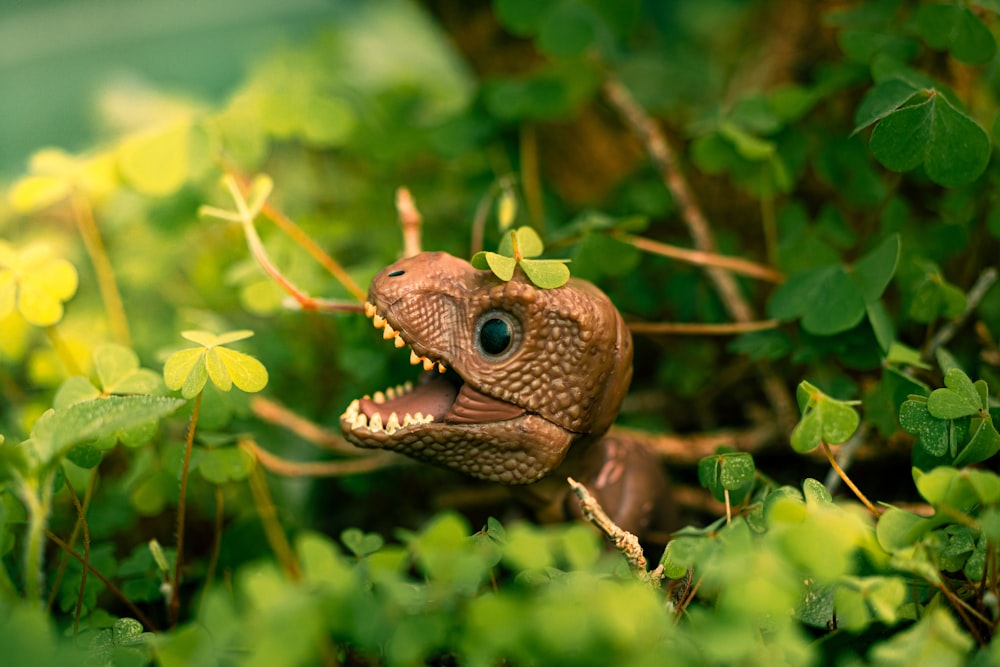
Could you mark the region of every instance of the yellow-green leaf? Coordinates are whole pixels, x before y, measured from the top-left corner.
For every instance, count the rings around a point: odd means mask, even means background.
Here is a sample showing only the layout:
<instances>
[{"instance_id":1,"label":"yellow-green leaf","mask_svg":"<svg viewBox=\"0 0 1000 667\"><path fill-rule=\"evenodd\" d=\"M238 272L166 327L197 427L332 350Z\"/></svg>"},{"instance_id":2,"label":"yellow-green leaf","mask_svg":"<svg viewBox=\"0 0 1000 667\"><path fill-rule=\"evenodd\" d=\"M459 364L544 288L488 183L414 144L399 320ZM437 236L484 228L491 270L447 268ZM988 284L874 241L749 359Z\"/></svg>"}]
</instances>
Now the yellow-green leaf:
<instances>
[{"instance_id":1,"label":"yellow-green leaf","mask_svg":"<svg viewBox=\"0 0 1000 667\"><path fill-rule=\"evenodd\" d=\"M168 388L172 390L180 389L185 383L193 368L205 353L205 349L185 349L174 353L167 360L164 366L164 380Z\"/></svg>"},{"instance_id":2,"label":"yellow-green leaf","mask_svg":"<svg viewBox=\"0 0 1000 667\"><path fill-rule=\"evenodd\" d=\"M64 310L61 302L47 293L31 282L23 281L19 288L17 306L27 322L39 326L49 326L56 323L62 318Z\"/></svg>"},{"instance_id":3,"label":"yellow-green leaf","mask_svg":"<svg viewBox=\"0 0 1000 667\"><path fill-rule=\"evenodd\" d=\"M173 123L167 127L144 133L128 139L121 147L119 154L119 167L126 181L140 193L155 196L163 196L173 193L181 187L187 178L189 157L189 148L188 144L190 125L188 120Z\"/></svg>"},{"instance_id":4,"label":"yellow-green leaf","mask_svg":"<svg viewBox=\"0 0 1000 667\"><path fill-rule=\"evenodd\" d=\"M487 251L484 255L486 262L496 276L505 281L509 281L513 276L517 263L512 257L508 257Z\"/></svg>"},{"instance_id":5,"label":"yellow-green leaf","mask_svg":"<svg viewBox=\"0 0 1000 667\"><path fill-rule=\"evenodd\" d=\"M231 390L233 382L229 372L222 360L221 355L225 348L212 347L208 349L205 358L208 375L216 387L223 391L227 392Z\"/></svg>"},{"instance_id":6,"label":"yellow-green leaf","mask_svg":"<svg viewBox=\"0 0 1000 667\"><path fill-rule=\"evenodd\" d=\"M15 310L17 291L17 285L14 275L12 271L0 269L0 321L9 316Z\"/></svg>"},{"instance_id":7,"label":"yellow-green leaf","mask_svg":"<svg viewBox=\"0 0 1000 667\"><path fill-rule=\"evenodd\" d=\"M565 260L534 260L528 259L522 261L520 265L529 279L537 286L544 289L553 289L563 285L570 279L570 272Z\"/></svg>"},{"instance_id":8,"label":"yellow-green leaf","mask_svg":"<svg viewBox=\"0 0 1000 667\"><path fill-rule=\"evenodd\" d=\"M71 183L64 177L44 175L28 176L15 183L9 195L9 200L14 209L20 213L29 213L43 209L65 198L71 192Z\"/></svg>"},{"instance_id":9,"label":"yellow-green leaf","mask_svg":"<svg viewBox=\"0 0 1000 667\"><path fill-rule=\"evenodd\" d=\"M218 344L218 338L216 335L209 332L198 330L187 330L180 333L182 337L190 341L198 344L206 348L208 348Z\"/></svg>"},{"instance_id":10,"label":"yellow-green leaf","mask_svg":"<svg viewBox=\"0 0 1000 667\"><path fill-rule=\"evenodd\" d=\"M200 353L185 380L181 389L181 393L183 397L189 399L198 395L203 389L208 379L208 374L206 368L206 356L203 350L198 350Z\"/></svg>"},{"instance_id":11,"label":"yellow-green leaf","mask_svg":"<svg viewBox=\"0 0 1000 667\"><path fill-rule=\"evenodd\" d=\"M232 382L240 389L249 393L260 391L265 387L268 381L268 372L262 363L249 355L225 348L216 348L216 352L227 370Z\"/></svg>"},{"instance_id":12,"label":"yellow-green leaf","mask_svg":"<svg viewBox=\"0 0 1000 667\"><path fill-rule=\"evenodd\" d=\"M218 335L215 339L215 345L224 345L246 339L253 336L254 332L250 330L236 330Z\"/></svg>"}]
</instances>

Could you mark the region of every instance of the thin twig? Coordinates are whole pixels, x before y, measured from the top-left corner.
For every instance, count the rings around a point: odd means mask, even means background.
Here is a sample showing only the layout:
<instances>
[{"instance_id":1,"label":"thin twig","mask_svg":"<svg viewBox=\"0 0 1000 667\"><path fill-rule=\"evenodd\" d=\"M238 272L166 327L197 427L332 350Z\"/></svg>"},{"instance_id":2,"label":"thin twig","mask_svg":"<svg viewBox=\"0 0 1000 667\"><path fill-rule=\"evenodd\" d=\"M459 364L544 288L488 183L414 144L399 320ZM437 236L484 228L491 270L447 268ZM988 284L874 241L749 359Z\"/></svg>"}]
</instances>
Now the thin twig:
<instances>
[{"instance_id":1,"label":"thin twig","mask_svg":"<svg viewBox=\"0 0 1000 667\"><path fill-rule=\"evenodd\" d=\"M726 429L712 432L689 434L674 434L652 433L638 429L619 426L613 426L611 431L612 435L642 442L644 446L672 464L694 464L701 459L714 453L719 446L729 446L745 452L755 452L774 440L780 435L780 429L772 421L744 429Z\"/></svg>"},{"instance_id":2,"label":"thin twig","mask_svg":"<svg viewBox=\"0 0 1000 667\"><path fill-rule=\"evenodd\" d=\"M216 571L221 550L222 535L224 524L225 515L224 506L224 496L221 485L215 485L214 492L216 507L213 535L213 544L203 586L203 590L208 590L212 585ZM202 604L204 603L205 598L203 595Z\"/></svg>"},{"instance_id":3,"label":"thin twig","mask_svg":"<svg viewBox=\"0 0 1000 667\"><path fill-rule=\"evenodd\" d=\"M309 420L294 412L277 402L255 394L251 401L251 409L257 417L267 422L281 426L318 447L349 456L359 457L370 456L371 453L354 446L337 433Z\"/></svg>"},{"instance_id":4,"label":"thin twig","mask_svg":"<svg viewBox=\"0 0 1000 667\"><path fill-rule=\"evenodd\" d=\"M626 325L632 333L645 334L702 335L723 336L775 329L781 325L777 319L760 321L725 323L713 323L645 322L630 322Z\"/></svg>"},{"instance_id":5,"label":"thin twig","mask_svg":"<svg viewBox=\"0 0 1000 667\"><path fill-rule=\"evenodd\" d=\"M66 571L68 564L68 554L63 553L51 584L51 588L48 600L46 606L46 610L50 611L53 606ZM84 515L88 510L96 487L97 475L97 468L93 468L82 504ZM74 526L67 541L71 549L75 547L76 541L81 530L81 524L79 513L77 519L74 523Z\"/></svg>"},{"instance_id":6,"label":"thin twig","mask_svg":"<svg viewBox=\"0 0 1000 667\"><path fill-rule=\"evenodd\" d=\"M344 461L300 462L289 461L271 453L252 441L245 441L243 445L261 464L265 468L274 473L291 477L334 477L368 473L383 468L399 465L405 461L402 457L387 452L371 455L367 458Z\"/></svg>"},{"instance_id":7,"label":"thin twig","mask_svg":"<svg viewBox=\"0 0 1000 667\"><path fill-rule=\"evenodd\" d=\"M665 185L678 205L684 222L698 250L708 253L718 254L711 228L684 175L680 169L678 160L665 135L650 115L642 108L623 84L611 76L607 76L603 86L605 96L645 147L658 170ZM738 322L748 322L756 319L753 309L740 290L731 272L719 267L706 266L705 270L731 317ZM777 420L784 430L790 431L794 423L795 407L787 387L766 362L757 362L762 377L762 387L777 416Z\"/></svg>"},{"instance_id":8,"label":"thin twig","mask_svg":"<svg viewBox=\"0 0 1000 667\"><path fill-rule=\"evenodd\" d=\"M169 605L170 626L176 625L178 619L180 606L180 587L181 583L185 528L186 496L191 456L195 431L199 415L203 392L199 392L195 400L186 440L185 451L181 473L180 488L177 513L177 543L175 561L175 569L172 583L172 593Z\"/></svg>"},{"instance_id":9,"label":"thin twig","mask_svg":"<svg viewBox=\"0 0 1000 667\"><path fill-rule=\"evenodd\" d=\"M625 86L614 78L608 77L605 81L603 88L606 97L641 141L658 169L665 184L679 208L684 221L697 249L707 253L718 254L711 228L684 175L679 168L678 160L665 135L653 119L638 103ZM732 318L738 321L749 321L755 319L751 307L740 291L737 283L729 272L715 266L705 266L706 272Z\"/></svg>"},{"instance_id":10,"label":"thin twig","mask_svg":"<svg viewBox=\"0 0 1000 667\"><path fill-rule=\"evenodd\" d=\"M849 487L856 496L869 510L876 518L881 517L881 511L876 507L871 502L855 484L841 467L832 453L829 446L825 441L821 441L823 450L830 464L848 487Z\"/></svg>"},{"instance_id":11,"label":"thin twig","mask_svg":"<svg viewBox=\"0 0 1000 667\"><path fill-rule=\"evenodd\" d=\"M473 216L470 246L470 257L483 250L486 223L493 205L499 195L513 185L513 178L509 175L495 179L487 191L478 201Z\"/></svg>"},{"instance_id":12,"label":"thin twig","mask_svg":"<svg viewBox=\"0 0 1000 667\"><path fill-rule=\"evenodd\" d=\"M138 620L150 631L157 632L157 627L121 590L92 565L88 563L85 566L88 571L100 580L108 590L125 604L134 616ZM50 530L46 529L45 533L48 539L70 556L83 564L85 558L71 549L69 545Z\"/></svg>"},{"instance_id":13,"label":"thin twig","mask_svg":"<svg viewBox=\"0 0 1000 667\"><path fill-rule=\"evenodd\" d=\"M269 201L261 206L261 213L273 223L308 253L352 294L355 299L360 302L365 301L365 292L353 280L343 267L320 247L293 221ZM243 191L248 191L252 181L228 166L225 171L237 179Z\"/></svg>"},{"instance_id":14,"label":"thin twig","mask_svg":"<svg viewBox=\"0 0 1000 667\"><path fill-rule=\"evenodd\" d=\"M967 319L975 310L991 287L995 284L998 278L998 270L994 267L988 267L981 273L972 287L966 295L966 306L963 313L943 326L930 341L924 354L925 358L932 358L938 348L950 341Z\"/></svg>"},{"instance_id":15,"label":"thin twig","mask_svg":"<svg viewBox=\"0 0 1000 667\"><path fill-rule=\"evenodd\" d=\"M577 495L584 518L601 530L615 545L618 550L623 554L633 571L643 580L649 582L658 587L663 576L662 566L652 571L647 571L647 562L637 536L632 533L621 528L614 523L586 487L569 476L567 480L573 492Z\"/></svg>"},{"instance_id":16,"label":"thin twig","mask_svg":"<svg viewBox=\"0 0 1000 667\"><path fill-rule=\"evenodd\" d=\"M868 431L867 424L862 424L846 443L839 448L837 456L838 463L845 472L849 468L854 456L864 441ZM835 469L831 469L824 481L824 486L831 494L835 492L842 478Z\"/></svg>"},{"instance_id":17,"label":"thin twig","mask_svg":"<svg viewBox=\"0 0 1000 667\"><path fill-rule=\"evenodd\" d=\"M422 217L414 202L410 191L405 187L399 187L396 192L396 207L403 234L404 252L404 257L413 257L421 252L421 235Z\"/></svg>"},{"instance_id":18,"label":"thin twig","mask_svg":"<svg viewBox=\"0 0 1000 667\"><path fill-rule=\"evenodd\" d=\"M937 582L937 588L942 592L959 615L979 645L982 647L987 645L978 628L968 614L972 614L976 619L983 623L988 627L992 627L992 621L973 608L952 591L942 579Z\"/></svg>"},{"instance_id":19,"label":"thin twig","mask_svg":"<svg viewBox=\"0 0 1000 667\"><path fill-rule=\"evenodd\" d=\"M297 581L301 579L301 569L282 527L277 517L277 513L261 467L255 465L248 476L248 481L257 511L264 529L266 538L279 561L291 580ZM249 441L242 441L240 446L253 452L252 447L253 443Z\"/></svg>"},{"instance_id":20,"label":"thin twig","mask_svg":"<svg viewBox=\"0 0 1000 667\"><path fill-rule=\"evenodd\" d=\"M83 566L77 602L74 617L73 634L75 638L79 633L79 627L88 575L88 568L90 564L90 538L89 527L84 509L76 494L68 475L63 478L78 516L78 520L82 528L84 543Z\"/></svg>"},{"instance_id":21,"label":"thin twig","mask_svg":"<svg viewBox=\"0 0 1000 667\"><path fill-rule=\"evenodd\" d=\"M786 277L780 272L768 266L742 258L723 255L717 253L680 247L646 238L630 235L623 232L614 232L612 236L641 250L678 260L695 266L720 268L738 274L774 283L783 283Z\"/></svg>"}]
</instances>

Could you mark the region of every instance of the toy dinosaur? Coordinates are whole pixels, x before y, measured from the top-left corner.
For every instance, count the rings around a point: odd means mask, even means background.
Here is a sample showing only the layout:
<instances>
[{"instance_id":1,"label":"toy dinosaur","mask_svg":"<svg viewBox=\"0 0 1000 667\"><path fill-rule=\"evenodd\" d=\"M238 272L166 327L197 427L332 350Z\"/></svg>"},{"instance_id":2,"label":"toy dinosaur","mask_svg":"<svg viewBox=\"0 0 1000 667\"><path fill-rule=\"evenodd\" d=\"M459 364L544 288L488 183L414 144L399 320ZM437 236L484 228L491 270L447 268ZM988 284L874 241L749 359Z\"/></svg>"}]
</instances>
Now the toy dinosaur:
<instances>
[{"instance_id":1,"label":"toy dinosaur","mask_svg":"<svg viewBox=\"0 0 1000 667\"><path fill-rule=\"evenodd\" d=\"M521 493L542 521L580 515L578 505L571 497L565 479L570 475L586 485L619 527L641 534L651 527L661 527L669 513L665 479L655 456L634 440L606 433L616 417L632 376L632 339L618 311L602 291L579 278L555 289L538 289L519 272L508 282L444 252L423 253L397 261L374 277L364 312L397 348L410 348L410 362L425 369L416 385L409 383L353 401L339 419L345 438L361 447L392 450L482 479L521 487Z\"/></svg>"}]
</instances>

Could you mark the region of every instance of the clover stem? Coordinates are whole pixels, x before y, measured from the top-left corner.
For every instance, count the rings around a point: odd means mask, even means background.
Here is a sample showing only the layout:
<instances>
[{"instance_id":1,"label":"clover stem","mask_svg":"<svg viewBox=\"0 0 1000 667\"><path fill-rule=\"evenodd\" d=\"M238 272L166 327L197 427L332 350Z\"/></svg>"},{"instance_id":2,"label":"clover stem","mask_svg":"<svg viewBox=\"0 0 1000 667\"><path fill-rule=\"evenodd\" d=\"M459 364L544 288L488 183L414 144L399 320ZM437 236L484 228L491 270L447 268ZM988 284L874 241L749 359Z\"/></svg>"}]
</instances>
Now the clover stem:
<instances>
[{"instance_id":1,"label":"clover stem","mask_svg":"<svg viewBox=\"0 0 1000 667\"><path fill-rule=\"evenodd\" d=\"M276 207L266 200L260 208L261 213L308 253L349 291L358 302L363 302L366 297L365 292L353 281L349 275L338 262L325 252L292 220ZM236 193L240 193L239 200L243 199L239 189L247 190L250 186L250 180L235 171L232 165L226 164L224 167L233 185L226 184L237 201ZM234 190L235 184L240 187ZM237 203L238 209L241 204Z\"/></svg>"},{"instance_id":2,"label":"clover stem","mask_svg":"<svg viewBox=\"0 0 1000 667\"><path fill-rule=\"evenodd\" d=\"M42 602L42 590L44 547L44 538L50 511L53 480L50 474L42 479L30 481L23 478L19 479L18 492L29 514L27 536L25 548L25 597L33 604Z\"/></svg>"},{"instance_id":3,"label":"clover stem","mask_svg":"<svg viewBox=\"0 0 1000 667\"><path fill-rule=\"evenodd\" d=\"M207 569L203 586L203 590L209 590L213 583L218 563L221 547L221 542L225 516L224 505L224 497L221 485L215 485L214 493L215 497L216 509L213 536L213 544L209 562ZM202 596L201 603L202 610L207 596Z\"/></svg>"},{"instance_id":4,"label":"clover stem","mask_svg":"<svg viewBox=\"0 0 1000 667\"><path fill-rule=\"evenodd\" d=\"M358 301L363 302L366 297L365 292L354 281L338 262L325 252L293 221L269 203L265 203L261 210L261 212L295 242L314 258L321 266L344 286Z\"/></svg>"},{"instance_id":5,"label":"clover stem","mask_svg":"<svg viewBox=\"0 0 1000 667\"><path fill-rule=\"evenodd\" d=\"M881 512L874 505L853 482L835 459L829 446L825 441L821 441L822 448L830 464L844 482L876 518L881 517Z\"/></svg>"},{"instance_id":6,"label":"clover stem","mask_svg":"<svg viewBox=\"0 0 1000 667\"><path fill-rule=\"evenodd\" d=\"M272 549L288 575L294 581L301 580L301 569L282 527L277 518L277 514L262 468L258 466L254 466L248 478L253 500L264 529L266 537Z\"/></svg>"},{"instance_id":7,"label":"clover stem","mask_svg":"<svg viewBox=\"0 0 1000 667\"><path fill-rule=\"evenodd\" d=\"M110 593L116 596L149 631L157 631L157 626L111 581L92 565L88 563L84 568L100 580ZM83 556L73 551L71 547L54 533L46 529L45 535L66 554L83 564Z\"/></svg>"},{"instance_id":8,"label":"clover stem","mask_svg":"<svg viewBox=\"0 0 1000 667\"><path fill-rule=\"evenodd\" d=\"M195 398L185 446L185 450L181 474L180 487L177 515L177 547L175 561L175 569L172 584L172 591L169 606L170 626L176 625L178 618L180 606L180 590L183 556L186 504L186 495L190 462L193 446L193 442L203 394L202 390Z\"/></svg>"},{"instance_id":9,"label":"clover stem","mask_svg":"<svg viewBox=\"0 0 1000 667\"><path fill-rule=\"evenodd\" d=\"M45 327L46 335L56 355L62 363L68 375L82 375L84 374L69 348L59 334L55 324Z\"/></svg>"},{"instance_id":10,"label":"clover stem","mask_svg":"<svg viewBox=\"0 0 1000 667\"><path fill-rule=\"evenodd\" d=\"M729 489L724 487L724 499L726 511L726 521L727 525L731 523L732 517L732 509L731 505Z\"/></svg>"},{"instance_id":11,"label":"clover stem","mask_svg":"<svg viewBox=\"0 0 1000 667\"><path fill-rule=\"evenodd\" d=\"M84 544L83 565L77 602L74 617L73 634L75 638L79 633L79 626L88 576L90 561L90 539L89 526L86 517L86 513L67 475L64 480L77 513L79 524L82 528Z\"/></svg>"},{"instance_id":12,"label":"clover stem","mask_svg":"<svg viewBox=\"0 0 1000 667\"><path fill-rule=\"evenodd\" d=\"M74 218L86 250L94 267L100 293L107 313L112 334L118 343L125 346L131 346L131 338L128 320L112 266L95 220L89 201L82 195L74 193L70 200Z\"/></svg>"},{"instance_id":13,"label":"clover stem","mask_svg":"<svg viewBox=\"0 0 1000 667\"><path fill-rule=\"evenodd\" d=\"M513 257L516 263L520 263L523 258L520 251L515 230L511 230L510 234L511 238L512 245L513 251Z\"/></svg>"}]
</instances>

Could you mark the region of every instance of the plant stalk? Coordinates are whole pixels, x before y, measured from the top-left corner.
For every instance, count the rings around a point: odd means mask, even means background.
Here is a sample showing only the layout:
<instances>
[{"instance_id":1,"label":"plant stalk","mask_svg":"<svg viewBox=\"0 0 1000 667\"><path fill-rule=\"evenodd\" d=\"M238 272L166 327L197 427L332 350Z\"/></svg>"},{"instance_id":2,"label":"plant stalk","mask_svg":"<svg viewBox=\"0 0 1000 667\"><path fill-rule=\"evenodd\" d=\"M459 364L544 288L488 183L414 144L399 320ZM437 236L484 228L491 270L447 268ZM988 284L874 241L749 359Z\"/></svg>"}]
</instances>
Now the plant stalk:
<instances>
[{"instance_id":1,"label":"plant stalk","mask_svg":"<svg viewBox=\"0 0 1000 667\"><path fill-rule=\"evenodd\" d=\"M853 482L835 459L829 446L825 441L821 441L823 450L830 464L844 482L876 518L881 517L881 512L863 493Z\"/></svg>"},{"instance_id":2,"label":"plant stalk","mask_svg":"<svg viewBox=\"0 0 1000 667\"><path fill-rule=\"evenodd\" d=\"M177 547L175 561L175 569L172 584L172 593L169 608L170 626L176 625L178 619L180 606L180 589L182 573L186 504L186 494L194 436L199 415L203 392L199 392L195 400L188 431L181 475L177 520Z\"/></svg>"}]
</instances>

